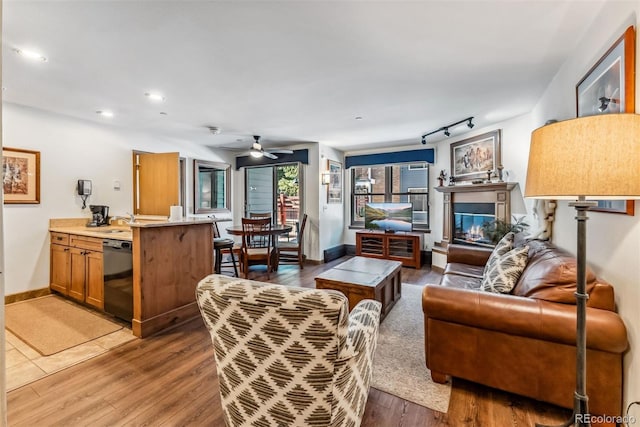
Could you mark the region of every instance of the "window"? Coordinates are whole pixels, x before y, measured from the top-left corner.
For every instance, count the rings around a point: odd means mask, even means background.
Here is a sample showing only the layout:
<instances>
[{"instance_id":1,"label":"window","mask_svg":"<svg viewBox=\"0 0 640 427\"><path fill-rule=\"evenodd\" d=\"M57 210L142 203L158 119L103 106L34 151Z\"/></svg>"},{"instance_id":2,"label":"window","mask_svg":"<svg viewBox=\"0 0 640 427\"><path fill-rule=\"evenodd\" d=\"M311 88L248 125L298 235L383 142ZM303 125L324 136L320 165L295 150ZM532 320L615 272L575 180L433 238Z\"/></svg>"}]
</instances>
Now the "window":
<instances>
[{"instance_id":1,"label":"window","mask_svg":"<svg viewBox=\"0 0 640 427\"><path fill-rule=\"evenodd\" d=\"M351 226L364 226L364 209L366 204L370 202L408 202L413 204L413 229L428 229L429 223L428 188L428 163L413 163L409 164L398 164L382 166L352 167L352 189L351 193L352 203Z\"/></svg>"}]
</instances>

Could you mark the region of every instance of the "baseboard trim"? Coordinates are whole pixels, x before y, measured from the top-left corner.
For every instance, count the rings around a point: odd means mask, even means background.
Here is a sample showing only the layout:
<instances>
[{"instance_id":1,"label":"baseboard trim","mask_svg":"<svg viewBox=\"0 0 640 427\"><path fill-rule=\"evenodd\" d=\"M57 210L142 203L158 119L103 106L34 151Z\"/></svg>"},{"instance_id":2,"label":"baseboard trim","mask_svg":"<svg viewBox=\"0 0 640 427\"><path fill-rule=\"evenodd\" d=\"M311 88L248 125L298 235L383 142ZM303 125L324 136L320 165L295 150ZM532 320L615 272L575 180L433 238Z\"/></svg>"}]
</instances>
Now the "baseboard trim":
<instances>
[{"instance_id":1,"label":"baseboard trim","mask_svg":"<svg viewBox=\"0 0 640 427\"><path fill-rule=\"evenodd\" d=\"M346 255L346 251L345 246L347 245L342 244L337 246L324 250L324 263L330 262L343 256Z\"/></svg>"},{"instance_id":2,"label":"baseboard trim","mask_svg":"<svg viewBox=\"0 0 640 427\"><path fill-rule=\"evenodd\" d=\"M46 287L48 288L37 289L9 295L5 295L5 304L8 304L35 298L45 296L51 294L50 288Z\"/></svg>"}]
</instances>

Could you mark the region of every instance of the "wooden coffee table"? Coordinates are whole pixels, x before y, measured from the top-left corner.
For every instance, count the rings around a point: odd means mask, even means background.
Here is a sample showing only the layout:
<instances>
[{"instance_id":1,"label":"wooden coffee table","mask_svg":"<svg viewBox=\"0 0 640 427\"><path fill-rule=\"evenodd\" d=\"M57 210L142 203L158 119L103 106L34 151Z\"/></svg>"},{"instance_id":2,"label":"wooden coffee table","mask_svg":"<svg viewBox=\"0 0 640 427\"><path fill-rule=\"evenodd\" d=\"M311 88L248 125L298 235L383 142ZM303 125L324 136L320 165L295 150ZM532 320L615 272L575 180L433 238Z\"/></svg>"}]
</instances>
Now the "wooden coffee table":
<instances>
[{"instance_id":1,"label":"wooden coffee table","mask_svg":"<svg viewBox=\"0 0 640 427\"><path fill-rule=\"evenodd\" d=\"M315 278L316 289L330 289L337 290L345 294L349 301L349 310L353 309L357 303L364 299L373 299L382 303L381 322L401 296L401 269L402 263L398 261L383 260L356 256L328 270Z\"/></svg>"}]
</instances>

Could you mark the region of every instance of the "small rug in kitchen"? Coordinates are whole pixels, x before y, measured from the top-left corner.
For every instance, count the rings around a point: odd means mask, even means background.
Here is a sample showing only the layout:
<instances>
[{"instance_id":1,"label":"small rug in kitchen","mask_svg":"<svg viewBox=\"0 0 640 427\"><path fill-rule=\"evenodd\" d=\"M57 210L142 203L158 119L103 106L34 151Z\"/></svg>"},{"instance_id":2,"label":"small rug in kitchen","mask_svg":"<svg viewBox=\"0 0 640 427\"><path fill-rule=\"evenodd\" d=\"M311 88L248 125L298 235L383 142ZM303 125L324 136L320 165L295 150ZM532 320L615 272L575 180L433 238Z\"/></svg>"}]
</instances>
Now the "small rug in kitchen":
<instances>
[{"instance_id":1,"label":"small rug in kitchen","mask_svg":"<svg viewBox=\"0 0 640 427\"><path fill-rule=\"evenodd\" d=\"M116 331L122 329L122 326L104 318L98 314L55 295L50 295L9 304L5 308L5 327L15 335L44 356L47 356L84 343Z\"/></svg>"}]
</instances>

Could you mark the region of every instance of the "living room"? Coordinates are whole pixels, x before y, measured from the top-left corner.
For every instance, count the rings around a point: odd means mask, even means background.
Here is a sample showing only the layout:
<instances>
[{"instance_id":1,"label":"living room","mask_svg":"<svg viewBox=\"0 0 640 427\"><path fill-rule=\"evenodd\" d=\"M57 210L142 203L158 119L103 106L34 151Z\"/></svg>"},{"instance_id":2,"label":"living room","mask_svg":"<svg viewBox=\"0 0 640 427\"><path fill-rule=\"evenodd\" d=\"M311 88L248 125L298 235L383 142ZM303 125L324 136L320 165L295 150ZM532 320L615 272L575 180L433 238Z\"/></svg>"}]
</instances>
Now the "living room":
<instances>
[{"instance_id":1,"label":"living room","mask_svg":"<svg viewBox=\"0 0 640 427\"><path fill-rule=\"evenodd\" d=\"M124 214L130 210L133 191L131 176L131 150L155 152L177 151L188 160L186 174L190 176L190 159L202 159L234 165L236 156L242 152L208 148L216 138L204 126L210 124L221 125L223 135L226 130L224 115L202 120L181 134L188 113L170 110L171 93L179 93L177 86L166 83L167 101L160 107L149 107L142 95L139 104L120 107L123 113L129 109L146 108L146 130L119 125L96 116L95 111L109 106L91 104L85 117L77 117L72 110L56 109L56 101L75 93L73 83L69 81L38 103L39 91L17 97L10 82L18 73L33 81L34 87L47 80L47 67L61 66L53 54L45 63L25 66L13 51L17 33L6 33L11 24L13 2L5 2L2 7L5 18L3 44L3 146L39 151L41 155L41 199L38 205L6 205L3 211L4 265L4 296L47 287L49 276L48 219L86 216L74 188L78 179L91 178L95 184L92 201L110 206L113 213ZM579 6L561 2L551 20L545 21L541 8L537 24L550 33L538 49L546 51L555 40L569 38L574 41L563 58L555 58L557 67L545 71L549 79L520 97L501 93L489 103L495 118L476 121L476 127L446 138L440 133L426 148L436 148L435 163L429 167L429 185L434 187L440 170L450 170L449 144L502 128L502 161L510 181L517 182L524 194L528 150L532 131L551 119L562 120L576 117L576 84L630 26L637 26L640 7L634 2L587 2ZM463 105L457 105L440 119L414 124L415 134L396 137L394 131L380 128L375 117L353 111L347 119L378 133L379 145L364 143L341 146L338 133L317 142L292 139L265 148L309 149L309 163L304 171L305 210L310 216L305 252L309 260L322 262L324 250L343 245L355 245L355 230L350 228L350 172L345 170L343 204L326 204L326 187L320 183L321 173L327 169L327 159L343 163L347 155L420 149L420 135L477 112L462 110ZM587 259L591 269L615 286L617 309L627 328L630 347L624 359L624 405L640 398L640 369L638 357L640 315L636 309L640 296L636 283L640 267L638 260L640 233L637 216L594 213L589 214ZM575 211L565 202L559 202L552 236L555 244L575 253ZM475 73L479 89L494 67L492 63L464 62L468 51L426 53L424 61L446 63L451 56L466 65L460 74ZM425 236L422 250L429 252L442 237L442 193L429 191L430 233ZM237 138L245 151L251 146L250 132L269 133L270 125L261 123L259 110L248 112L241 136L219 144L231 147ZM232 170L232 209L228 216L238 223L243 214L244 173ZM252 67L275 69L291 78L296 70L270 65L270 56L261 56L231 65L239 72ZM399 50L390 34L372 33L368 41L390 50ZM176 116L178 124L163 132L162 120ZM528 223L534 223L531 200L524 200ZM234 105L233 90L220 94L225 104ZM251 103L269 108L269 98L256 96ZM72 12L74 3L58 3L59 13ZM563 19L576 21L570 32L563 24L562 9L568 15ZM41 33L53 32L60 23L53 20L52 28L40 27ZM489 2L486 7L499 13L501 2ZM329 127L338 120L328 114L322 126ZM139 37L154 24L142 21ZM303 89L291 88L298 98L307 98ZM171 37L147 42L153 45L167 43ZM181 56L173 50L168 61L181 60ZM281 120L304 121L305 117L291 116ZM183 78L190 78L192 70L185 66ZM248 3L238 14L252 13ZM186 194L192 194L192 185L187 178ZM113 190L113 180L120 181L120 190ZM417 25L416 34L430 29ZM130 85L125 78L120 84L128 90ZM368 97L361 93L363 109ZM187 93L184 97L196 97L198 93ZM354 115L363 115L362 120L354 120ZM306 68L299 65L298 72L304 73ZM425 103L437 101L425 96ZM333 17L326 10L323 18ZM258 23L261 16L251 16ZM370 92L383 89L374 86ZM506 14L499 19L509 21ZM45 43L34 39L32 44Z\"/></svg>"}]
</instances>

